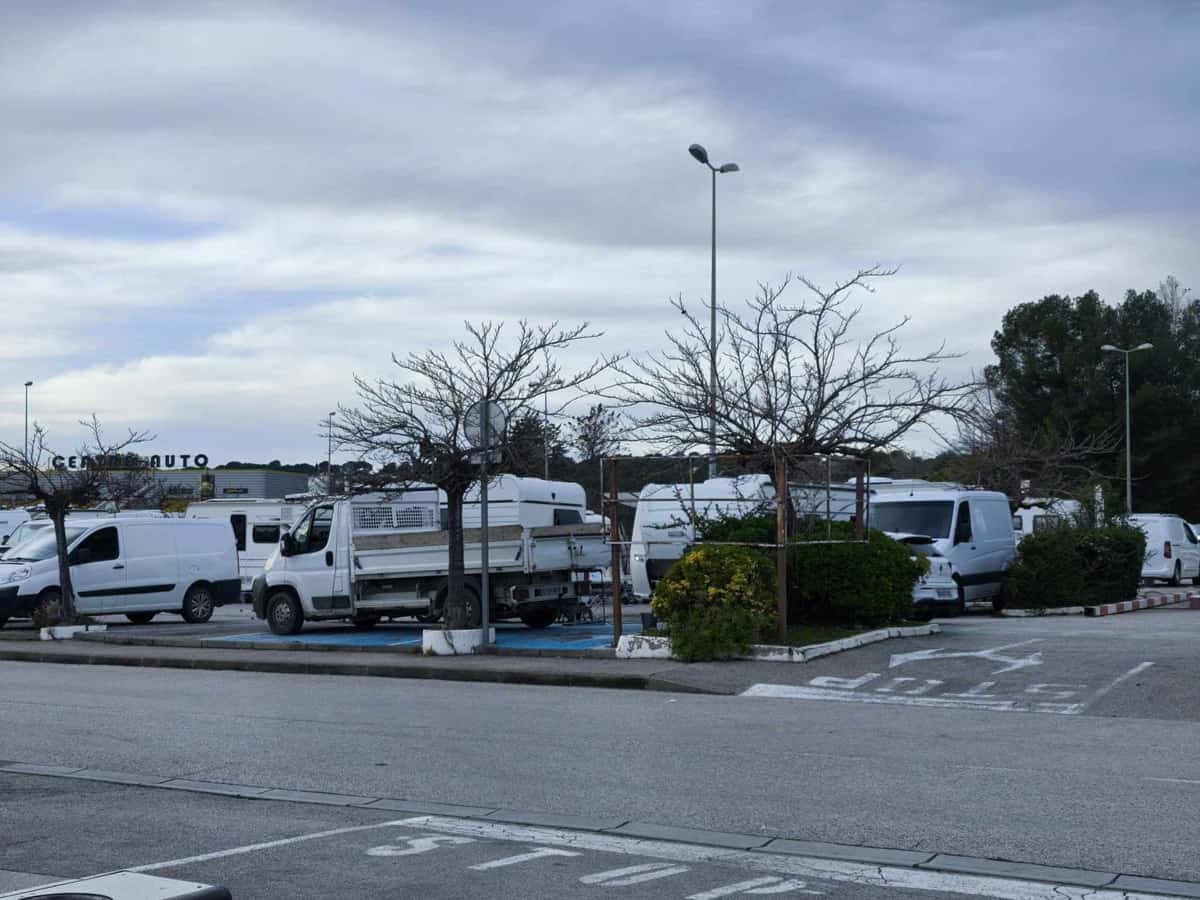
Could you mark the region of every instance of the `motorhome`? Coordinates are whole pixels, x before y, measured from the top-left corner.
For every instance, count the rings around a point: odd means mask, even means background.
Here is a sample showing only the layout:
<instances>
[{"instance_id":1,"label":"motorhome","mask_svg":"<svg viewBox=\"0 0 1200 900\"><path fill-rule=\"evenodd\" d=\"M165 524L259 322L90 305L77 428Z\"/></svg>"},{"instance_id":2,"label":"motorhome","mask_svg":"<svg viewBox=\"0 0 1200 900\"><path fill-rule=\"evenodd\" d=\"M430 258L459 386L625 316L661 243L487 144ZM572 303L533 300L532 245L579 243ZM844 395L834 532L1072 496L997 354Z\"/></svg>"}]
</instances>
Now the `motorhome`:
<instances>
[{"instance_id":1,"label":"motorhome","mask_svg":"<svg viewBox=\"0 0 1200 900\"><path fill-rule=\"evenodd\" d=\"M444 497L437 489L417 487L400 492L320 500L311 505L282 539L253 584L254 611L276 634L294 634L309 620L348 619L359 627L370 628L384 618L412 616L427 622L441 618L448 596L449 536L444 527ZM580 485L503 475L488 484L489 608L494 618L517 618L534 629L552 625L566 605L575 603L579 586L573 574L602 567L611 557L603 525L584 523L584 491ZM463 513L466 590L477 603L481 592L480 493L477 487L466 496Z\"/></svg>"},{"instance_id":2,"label":"motorhome","mask_svg":"<svg viewBox=\"0 0 1200 900\"><path fill-rule=\"evenodd\" d=\"M308 505L304 502L266 499L214 499L189 504L184 518L229 522L236 543L240 566L242 599L248 603L253 579L261 573L267 559L277 548L282 533L288 529Z\"/></svg>"},{"instance_id":3,"label":"motorhome","mask_svg":"<svg viewBox=\"0 0 1200 900\"><path fill-rule=\"evenodd\" d=\"M1000 492L982 491L914 485L907 490L888 491L871 498L870 511L871 526L894 536L921 535L931 538L937 551L950 561L962 602L988 600L998 603L1004 575L1013 562L1016 550L1008 498Z\"/></svg>"},{"instance_id":4,"label":"motorhome","mask_svg":"<svg viewBox=\"0 0 1200 900\"><path fill-rule=\"evenodd\" d=\"M236 549L227 525L181 519L118 516L68 521L66 532L68 556L77 612L87 615L123 614L134 623L148 622L161 612L181 614L187 622L207 622L216 606L237 601L240 586ZM20 552L0 560L0 624L15 615L47 619L61 598L56 539L53 529L45 528L16 548Z\"/></svg>"}]
</instances>

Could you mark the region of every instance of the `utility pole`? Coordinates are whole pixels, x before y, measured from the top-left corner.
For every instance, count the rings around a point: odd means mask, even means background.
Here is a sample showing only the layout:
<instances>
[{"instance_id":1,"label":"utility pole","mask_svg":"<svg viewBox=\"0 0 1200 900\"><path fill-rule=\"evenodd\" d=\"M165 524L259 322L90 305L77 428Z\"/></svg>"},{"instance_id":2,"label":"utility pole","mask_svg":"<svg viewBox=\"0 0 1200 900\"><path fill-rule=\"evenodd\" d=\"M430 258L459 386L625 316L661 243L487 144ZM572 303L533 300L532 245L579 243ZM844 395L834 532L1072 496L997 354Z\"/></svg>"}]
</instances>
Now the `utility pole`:
<instances>
[{"instance_id":1,"label":"utility pole","mask_svg":"<svg viewBox=\"0 0 1200 900\"><path fill-rule=\"evenodd\" d=\"M24 426L24 453L27 461L31 455L29 443L29 389L33 384L33 380L28 380L24 383L25 393Z\"/></svg>"},{"instance_id":2,"label":"utility pole","mask_svg":"<svg viewBox=\"0 0 1200 900\"><path fill-rule=\"evenodd\" d=\"M1126 479L1126 515L1133 515L1132 490L1132 461L1130 398L1130 355L1140 351L1153 349L1153 345L1149 343L1143 343L1138 346L1130 349L1120 348L1109 344L1103 345L1100 350L1110 352L1118 352L1124 354L1125 372L1125 433Z\"/></svg>"}]
</instances>

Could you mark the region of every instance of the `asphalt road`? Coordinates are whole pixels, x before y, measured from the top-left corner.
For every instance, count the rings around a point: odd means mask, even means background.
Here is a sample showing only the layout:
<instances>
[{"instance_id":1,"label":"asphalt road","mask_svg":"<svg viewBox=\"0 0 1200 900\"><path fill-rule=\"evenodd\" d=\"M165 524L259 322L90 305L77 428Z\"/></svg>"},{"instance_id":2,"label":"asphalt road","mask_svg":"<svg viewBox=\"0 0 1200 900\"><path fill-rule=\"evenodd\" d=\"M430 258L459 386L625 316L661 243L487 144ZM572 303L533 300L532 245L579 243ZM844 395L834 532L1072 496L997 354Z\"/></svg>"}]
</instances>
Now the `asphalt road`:
<instances>
[{"instance_id":1,"label":"asphalt road","mask_svg":"<svg viewBox=\"0 0 1200 900\"><path fill-rule=\"evenodd\" d=\"M1200 881L1200 863L1188 835L1200 834L1196 643L1200 614L1156 611L1098 620L965 620L935 638L888 642L804 666L760 665L738 679L802 690L801 697L707 696L372 679L0 663L0 759L270 786L591 816L842 843L924 850Z\"/></svg>"}]
</instances>

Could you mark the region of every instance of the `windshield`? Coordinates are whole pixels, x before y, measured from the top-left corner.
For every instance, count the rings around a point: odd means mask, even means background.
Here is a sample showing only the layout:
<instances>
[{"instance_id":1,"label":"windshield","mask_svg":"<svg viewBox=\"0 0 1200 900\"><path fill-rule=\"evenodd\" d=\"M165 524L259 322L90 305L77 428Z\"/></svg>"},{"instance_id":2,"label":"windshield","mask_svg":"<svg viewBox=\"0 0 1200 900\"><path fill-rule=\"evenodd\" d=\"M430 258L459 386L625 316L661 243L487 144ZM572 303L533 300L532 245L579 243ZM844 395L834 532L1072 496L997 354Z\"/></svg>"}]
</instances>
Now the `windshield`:
<instances>
[{"instance_id":1,"label":"windshield","mask_svg":"<svg viewBox=\"0 0 1200 900\"><path fill-rule=\"evenodd\" d=\"M49 526L49 522L25 522L15 528L11 534L2 554L0 554L0 559L15 555L16 548L33 537L36 533Z\"/></svg>"},{"instance_id":2,"label":"windshield","mask_svg":"<svg viewBox=\"0 0 1200 900\"><path fill-rule=\"evenodd\" d=\"M953 510L953 501L903 501L871 504L870 513L872 527L885 532L926 535L933 538L945 538L949 536Z\"/></svg>"},{"instance_id":3,"label":"windshield","mask_svg":"<svg viewBox=\"0 0 1200 900\"><path fill-rule=\"evenodd\" d=\"M5 554L4 559L8 561L40 561L56 556L56 542L53 528L44 528L34 537ZM86 530L81 527L67 527L66 532L66 541L68 546Z\"/></svg>"}]
</instances>

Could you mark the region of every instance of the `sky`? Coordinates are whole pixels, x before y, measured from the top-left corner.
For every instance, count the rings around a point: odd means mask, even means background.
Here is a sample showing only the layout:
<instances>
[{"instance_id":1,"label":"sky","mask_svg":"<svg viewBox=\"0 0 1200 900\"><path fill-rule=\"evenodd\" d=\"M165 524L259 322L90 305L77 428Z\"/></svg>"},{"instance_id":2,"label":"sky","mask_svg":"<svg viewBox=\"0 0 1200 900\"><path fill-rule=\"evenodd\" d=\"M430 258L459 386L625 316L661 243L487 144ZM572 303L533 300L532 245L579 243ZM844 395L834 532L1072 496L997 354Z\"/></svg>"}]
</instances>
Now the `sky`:
<instances>
[{"instance_id":1,"label":"sky","mask_svg":"<svg viewBox=\"0 0 1200 900\"><path fill-rule=\"evenodd\" d=\"M1199 6L1193 3L922 2L818 4L783 2L591 2L97 3L8 2L0 5L0 303L0 439L20 442L27 380L31 415L61 448L78 445L78 420L96 412L110 434L148 429L157 453L206 453L212 461L324 458L323 416L355 400L353 378L395 375L390 355L446 347L471 319L589 322L603 333L588 352L653 352L680 320L668 299L704 305L709 291L709 175L686 152L693 141L742 170L719 179L719 299L735 304L792 271L826 283L878 262L901 270L863 302L863 329L911 317L901 335L905 348L959 351L946 376L963 377L990 362L989 342L1008 307L1049 294L1153 288L1169 274L1200 290L1195 234L1200 202Z\"/></svg>"}]
</instances>

